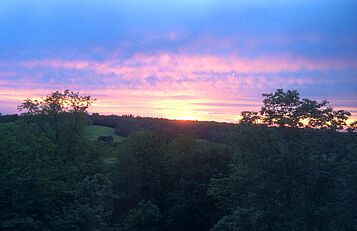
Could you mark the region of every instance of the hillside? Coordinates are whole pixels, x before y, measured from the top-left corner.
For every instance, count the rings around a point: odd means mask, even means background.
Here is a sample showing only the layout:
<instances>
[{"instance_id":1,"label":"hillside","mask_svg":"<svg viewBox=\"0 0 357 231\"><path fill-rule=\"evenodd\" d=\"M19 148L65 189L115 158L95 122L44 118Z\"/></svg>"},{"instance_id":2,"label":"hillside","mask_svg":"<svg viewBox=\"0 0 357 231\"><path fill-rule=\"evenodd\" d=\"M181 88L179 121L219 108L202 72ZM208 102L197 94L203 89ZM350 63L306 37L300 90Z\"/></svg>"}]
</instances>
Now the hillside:
<instances>
[{"instance_id":1,"label":"hillside","mask_svg":"<svg viewBox=\"0 0 357 231\"><path fill-rule=\"evenodd\" d=\"M112 136L114 142L120 142L125 138L116 134L115 133L115 129L113 128L103 126L95 125L89 125L91 126L87 126L85 131L88 136L90 140L97 140L98 137L103 136Z\"/></svg>"},{"instance_id":2,"label":"hillside","mask_svg":"<svg viewBox=\"0 0 357 231\"><path fill-rule=\"evenodd\" d=\"M87 117L91 124L108 127L115 128L115 134L126 137L135 132L143 131L160 132L171 138L175 137L178 133L187 134L191 134L199 138L216 142L226 142L229 134L237 125L233 123L226 123L211 121L192 121L172 120L160 118L126 116L108 115L101 115L97 113L94 113Z\"/></svg>"}]
</instances>

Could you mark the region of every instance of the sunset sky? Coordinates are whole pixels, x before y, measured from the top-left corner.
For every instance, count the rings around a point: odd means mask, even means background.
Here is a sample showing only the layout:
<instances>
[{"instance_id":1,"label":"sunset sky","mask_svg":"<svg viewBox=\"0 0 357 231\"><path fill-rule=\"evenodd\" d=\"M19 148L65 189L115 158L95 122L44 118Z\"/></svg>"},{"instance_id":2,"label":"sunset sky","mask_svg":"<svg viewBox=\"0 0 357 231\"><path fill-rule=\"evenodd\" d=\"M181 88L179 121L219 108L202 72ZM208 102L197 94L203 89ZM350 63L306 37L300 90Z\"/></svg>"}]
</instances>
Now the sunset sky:
<instances>
[{"instance_id":1,"label":"sunset sky","mask_svg":"<svg viewBox=\"0 0 357 231\"><path fill-rule=\"evenodd\" d=\"M52 91L68 89L93 96L98 99L90 111L105 114L129 114L177 119L210 120L236 122L241 110L260 110L263 92L272 92L278 88L297 89L303 97L322 100L327 99L334 108L348 110L357 118L357 0L272 1L204 0L130 0L125 1L107 0L94 1L84 0L0 0L0 114L16 113L16 107L24 98L44 96Z\"/></svg>"}]
</instances>

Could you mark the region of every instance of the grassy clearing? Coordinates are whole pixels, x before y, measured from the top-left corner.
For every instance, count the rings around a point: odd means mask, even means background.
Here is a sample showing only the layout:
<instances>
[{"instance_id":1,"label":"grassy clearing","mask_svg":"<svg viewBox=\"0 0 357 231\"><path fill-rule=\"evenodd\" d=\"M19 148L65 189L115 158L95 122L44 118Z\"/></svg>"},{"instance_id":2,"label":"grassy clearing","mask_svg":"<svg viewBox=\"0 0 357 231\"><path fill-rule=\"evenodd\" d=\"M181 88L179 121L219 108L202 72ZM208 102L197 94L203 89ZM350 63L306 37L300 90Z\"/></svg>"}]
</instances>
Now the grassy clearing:
<instances>
[{"instance_id":1,"label":"grassy clearing","mask_svg":"<svg viewBox=\"0 0 357 231\"><path fill-rule=\"evenodd\" d=\"M115 133L115 129L113 128L103 126L91 125L86 128L86 131L90 140L95 140L100 136L112 136L114 140L114 142L121 142L124 138L124 137L116 135Z\"/></svg>"}]
</instances>

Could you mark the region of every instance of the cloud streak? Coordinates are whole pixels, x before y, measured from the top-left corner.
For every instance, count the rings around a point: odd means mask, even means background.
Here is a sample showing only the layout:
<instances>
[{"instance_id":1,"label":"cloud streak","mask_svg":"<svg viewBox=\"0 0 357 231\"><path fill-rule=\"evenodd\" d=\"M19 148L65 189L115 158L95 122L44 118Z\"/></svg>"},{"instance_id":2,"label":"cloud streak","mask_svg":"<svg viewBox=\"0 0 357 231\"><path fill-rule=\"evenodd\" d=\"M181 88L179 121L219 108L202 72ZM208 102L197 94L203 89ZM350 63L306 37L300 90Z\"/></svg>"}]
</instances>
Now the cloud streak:
<instances>
[{"instance_id":1,"label":"cloud streak","mask_svg":"<svg viewBox=\"0 0 357 231\"><path fill-rule=\"evenodd\" d=\"M102 61L86 59L73 60L53 59L42 59L17 62L0 62L0 88L1 102L6 106L5 111L13 111L7 106L17 104L26 97L44 95L50 91L67 88L89 93L99 98L98 102L94 105L94 109L103 113L134 114L173 118L186 118L208 120L235 121L241 110L258 110L260 101L259 96L262 92L281 87L291 88L321 85L329 85L338 83L341 79L324 78L323 73L331 71L357 70L357 64L355 60L344 60L336 59L316 60L284 56L280 57L267 57L251 58L230 56L179 54L159 53L154 55L140 53L123 60L110 59ZM297 77L293 74L303 72L313 75L308 77L301 76ZM346 79L356 84L355 79ZM244 98L254 99L245 102Z\"/></svg>"},{"instance_id":2,"label":"cloud streak","mask_svg":"<svg viewBox=\"0 0 357 231\"><path fill-rule=\"evenodd\" d=\"M303 97L329 99L333 105L340 108L345 106L355 114L357 106L348 102L357 100L357 24L355 18L355 4L353 0L341 1L287 2L249 1L170 1L169 5L160 0L148 5L145 1L122 1L106 0L100 3L91 2L85 5L78 2L54 1L0 1L0 113L14 113L21 99L45 95L54 90L70 89L99 98L92 109L104 113L131 114L175 118L193 118L207 120L236 121L241 110L260 110L261 93L274 91L278 88L298 89Z\"/></svg>"}]
</instances>

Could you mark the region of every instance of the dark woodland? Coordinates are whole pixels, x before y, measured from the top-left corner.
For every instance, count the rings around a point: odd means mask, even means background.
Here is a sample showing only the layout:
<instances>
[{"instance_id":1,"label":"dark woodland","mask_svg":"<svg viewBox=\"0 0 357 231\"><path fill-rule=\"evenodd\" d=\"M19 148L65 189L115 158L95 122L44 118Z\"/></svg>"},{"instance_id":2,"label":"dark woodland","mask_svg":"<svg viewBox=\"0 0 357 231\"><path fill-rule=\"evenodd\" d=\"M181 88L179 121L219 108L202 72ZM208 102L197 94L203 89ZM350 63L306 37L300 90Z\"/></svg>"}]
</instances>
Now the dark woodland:
<instances>
[{"instance_id":1,"label":"dark woodland","mask_svg":"<svg viewBox=\"0 0 357 231\"><path fill-rule=\"evenodd\" d=\"M356 122L347 123L350 113L343 110L334 110L327 101L318 101L302 98L296 90L278 91L263 94L263 106L260 111L243 111L241 120L236 123L224 123L200 121L183 121L125 115L124 116L92 114L86 112L95 99L72 91L55 92L38 100L26 99L19 107L19 115L0 115L0 230L74 230L167 231L280 231L302 230L307 231L357 230L357 143ZM123 138L119 143L109 135L101 135L95 140L88 139L87 128L94 125L115 128L115 134Z\"/></svg>"}]
</instances>

